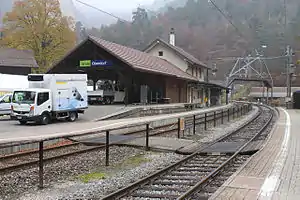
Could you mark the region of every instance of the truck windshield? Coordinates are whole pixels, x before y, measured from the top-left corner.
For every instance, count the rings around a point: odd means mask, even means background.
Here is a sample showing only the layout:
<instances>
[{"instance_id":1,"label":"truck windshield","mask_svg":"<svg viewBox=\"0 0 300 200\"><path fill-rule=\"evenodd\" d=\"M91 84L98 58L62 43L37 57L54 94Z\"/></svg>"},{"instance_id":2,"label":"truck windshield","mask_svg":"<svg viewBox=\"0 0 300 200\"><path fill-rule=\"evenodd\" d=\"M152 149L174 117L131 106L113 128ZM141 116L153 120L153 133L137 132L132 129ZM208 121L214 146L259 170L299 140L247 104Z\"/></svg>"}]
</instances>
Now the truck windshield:
<instances>
[{"instance_id":1,"label":"truck windshield","mask_svg":"<svg viewBox=\"0 0 300 200\"><path fill-rule=\"evenodd\" d=\"M36 92L28 91L15 91L13 95L13 97L12 102L15 103L30 104L34 104L35 100Z\"/></svg>"}]
</instances>

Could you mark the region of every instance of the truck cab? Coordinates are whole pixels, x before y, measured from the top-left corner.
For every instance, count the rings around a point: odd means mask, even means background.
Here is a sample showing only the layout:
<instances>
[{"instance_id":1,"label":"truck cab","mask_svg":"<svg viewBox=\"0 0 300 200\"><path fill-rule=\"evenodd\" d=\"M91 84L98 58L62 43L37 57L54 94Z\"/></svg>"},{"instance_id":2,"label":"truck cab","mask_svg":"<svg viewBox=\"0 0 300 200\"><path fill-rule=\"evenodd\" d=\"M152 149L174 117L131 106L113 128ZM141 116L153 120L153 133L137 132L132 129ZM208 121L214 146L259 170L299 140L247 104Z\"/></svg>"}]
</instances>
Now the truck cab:
<instances>
[{"instance_id":1,"label":"truck cab","mask_svg":"<svg viewBox=\"0 0 300 200\"><path fill-rule=\"evenodd\" d=\"M4 96L0 96L0 116L5 115L10 115L11 111L11 103L12 93L8 93L6 94L2 95Z\"/></svg>"},{"instance_id":2,"label":"truck cab","mask_svg":"<svg viewBox=\"0 0 300 200\"><path fill-rule=\"evenodd\" d=\"M37 89L32 89L20 90L14 91L12 98L11 109L11 118L15 120L18 120L21 124L25 124L29 121L33 121L42 123L43 124L47 124L50 122L51 118L51 107L52 103L51 98L51 92L49 89L45 89L35 88Z\"/></svg>"}]
</instances>

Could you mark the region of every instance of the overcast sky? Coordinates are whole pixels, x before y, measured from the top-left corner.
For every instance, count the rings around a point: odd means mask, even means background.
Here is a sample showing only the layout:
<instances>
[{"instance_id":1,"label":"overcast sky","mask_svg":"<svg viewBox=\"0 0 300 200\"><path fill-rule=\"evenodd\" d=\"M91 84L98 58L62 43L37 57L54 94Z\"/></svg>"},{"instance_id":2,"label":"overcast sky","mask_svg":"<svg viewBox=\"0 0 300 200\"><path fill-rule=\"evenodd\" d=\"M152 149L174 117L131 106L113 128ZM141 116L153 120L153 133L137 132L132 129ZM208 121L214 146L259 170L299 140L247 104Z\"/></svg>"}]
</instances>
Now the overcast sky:
<instances>
[{"instance_id":1,"label":"overcast sky","mask_svg":"<svg viewBox=\"0 0 300 200\"><path fill-rule=\"evenodd\" d=\"M137 7L138 7L139 4L143 5L147 4L146 5L150 4L155 0L80 0L86 3L102 9L104 10L111 11L124 11L131 10ZM84 6L79 4L78 2L74 1L75 4L81 7Z\"/></svg>"}]
</instances>

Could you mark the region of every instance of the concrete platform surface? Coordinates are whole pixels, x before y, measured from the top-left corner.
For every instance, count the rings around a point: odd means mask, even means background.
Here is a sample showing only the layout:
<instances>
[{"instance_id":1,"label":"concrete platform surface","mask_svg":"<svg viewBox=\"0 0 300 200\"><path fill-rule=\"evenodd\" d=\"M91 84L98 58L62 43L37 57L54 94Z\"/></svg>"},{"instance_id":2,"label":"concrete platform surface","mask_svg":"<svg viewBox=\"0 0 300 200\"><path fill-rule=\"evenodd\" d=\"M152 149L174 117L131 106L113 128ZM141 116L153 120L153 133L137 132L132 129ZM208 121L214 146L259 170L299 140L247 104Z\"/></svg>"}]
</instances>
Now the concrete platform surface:
<instances>
[{"instance_id":1,"label":"concrete platform surface","mask_svg":"<svg viewBox=\"0 0 300 200\"><path fill-rule=\"evenodd\" d=\"M201 151L204 153L235 153L238 149L242 147L244 143L242 142L220 142L213 144L213 145L206 148Z\"/></svg>"},{"instance_id":2,"label":"concrete platform surface","mask_svg":"<svg viewBox=\"0 0 300 200\"><path fill-rule=\"evenodd\" d=\"M152 149L162 150L169 151L175 151L184 147L195 144L197 143L191 140L181 139L176 138L160 137L150 137L149 140L149 147ZM136 139L120 143L123 144L134 146L145 147L146 142L145 138L138 138Z\"/></svg>"},{"instance_id":3,"label":"concrete platform surface","mask_svg":"<svg viewBox=\"0 0 300 200\"><path fill-rule=\"evenodd\" d=\"M197 114L202 114L206 112L212 112L221 109L227 109L233 105L225 105L221 106L212 108L201 109L187 112L170 114L161 115L153 116L138 118L132 118L113 120L102 121L96 122L70 123L64 123L59 126L55 126L55 124L44 126L35 126L37 125L29 126L22 126L21 125L22 129L15 131L10 131L8 130L0 132L0 144L14 142L19 142L38 141L55 138L56 137L62 137L79 136L87 133L94 132L101 132L107 130L113 130L121 128L125 128L129 126L136 126L166 119L183 117L192 115Z\"/></svg>"},{"instance_id":4,"label":"concrete platform surface","mask_svg":"<svg viewBox=\"0 0 300 200\"><path fill-rule=\"evenodd\" d=\"M275 127L273 132L262 149L258 152L237 172L230 178L223 185L210 199L220 199L224 200L233 199L238 199L251 200L255 199L288 200L296 200L300 199L300 122L300 110L285 110L280 108L280 117Z\"/></svg>"}]
</instances>

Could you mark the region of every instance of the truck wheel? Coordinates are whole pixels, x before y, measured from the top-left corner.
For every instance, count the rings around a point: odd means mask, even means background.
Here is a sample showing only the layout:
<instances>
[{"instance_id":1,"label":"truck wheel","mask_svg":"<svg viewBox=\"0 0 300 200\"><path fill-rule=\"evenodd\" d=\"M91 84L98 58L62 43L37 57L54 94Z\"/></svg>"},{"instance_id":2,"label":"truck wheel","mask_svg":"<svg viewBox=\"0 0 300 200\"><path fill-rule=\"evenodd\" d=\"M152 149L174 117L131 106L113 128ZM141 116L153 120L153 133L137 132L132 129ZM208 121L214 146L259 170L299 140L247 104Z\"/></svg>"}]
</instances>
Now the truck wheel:
<instances>
[{"instance_id":1,"label":"truck wheel","mask_svg":"<svg viewBox=\"0 0 300 200\"><path fill-rule=\"evenodd\" d=\"M112 103L111 98L107 97L106 96L105 103L105 104L109 104L108 105Z\"/></svg>"},{"instance_id":2,"label":"truck wheel","mask_svg":"<svg viewBox=\"0 0 300 200\"><path fill-rule=\"evenodd\" d=\"M20 120L19 123L22 125L26 125L27 123L27 121Z\"/></svg>"},{"instance_id":3,"label":"truck wheel","mask_svg":"<svg viewBox=\"0 0 300 200\"><path fill-rule=\"evenodd\" d=\"M70 112L69 115L68 119L71 123L72 122L76 121L78 114L77 116L77 112Z\"/></svg>"},{"instance_id":4,"label":"truck wheel","mask_svg":"<svg viewBox=\"0 0 300 200\"><path fill-rule=\"evenodd\" d=\"M40 123L43 125L45 125L49 124L51 120L49 115L47 113L43 113L41 117Z\"/></svg>"}]
</instances>

